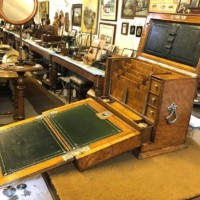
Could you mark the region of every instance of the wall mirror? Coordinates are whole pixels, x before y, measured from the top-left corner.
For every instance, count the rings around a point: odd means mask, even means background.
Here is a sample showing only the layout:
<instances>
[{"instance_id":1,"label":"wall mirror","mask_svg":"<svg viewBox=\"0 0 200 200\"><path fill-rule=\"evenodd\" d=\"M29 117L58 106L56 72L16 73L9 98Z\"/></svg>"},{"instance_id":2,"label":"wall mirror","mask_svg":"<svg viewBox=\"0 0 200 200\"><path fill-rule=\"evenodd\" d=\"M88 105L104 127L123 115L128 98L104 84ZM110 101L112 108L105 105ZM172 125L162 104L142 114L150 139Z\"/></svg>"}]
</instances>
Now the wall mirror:
<instances>
[{"instance_id":1,"label":"wall mirror","mask_svg":"<svg viewBox=\"0 0 200 200\"><path fill-rule=\"evenodd\" d=\"M6 22L16 25L21 25L26 23L32 19L35 15L37 11L38 5L38 1L36 0L14 0L16 1L10 0L0 0L0 12L2 17L4 18Z\"/></svg>"}]
</instances>

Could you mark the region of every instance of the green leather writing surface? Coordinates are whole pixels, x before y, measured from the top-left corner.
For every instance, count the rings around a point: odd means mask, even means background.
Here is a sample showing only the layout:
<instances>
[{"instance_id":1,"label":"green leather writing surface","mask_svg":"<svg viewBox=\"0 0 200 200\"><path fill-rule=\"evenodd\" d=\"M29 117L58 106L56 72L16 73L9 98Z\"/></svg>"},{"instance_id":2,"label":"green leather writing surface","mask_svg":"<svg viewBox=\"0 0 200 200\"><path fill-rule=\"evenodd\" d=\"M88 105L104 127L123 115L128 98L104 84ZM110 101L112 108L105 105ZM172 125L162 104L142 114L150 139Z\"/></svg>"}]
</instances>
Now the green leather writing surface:
<instances>
[{"instance_id":1,"label":"green leather writing surface","mask_svg":"<svg viewBox=\"0 0 200 200\"><path fill-rule=\"evenodd\" d=\"M53 124L56 126L60 133L68 142L74 148L86 145L104 138L118 133L122 131L108 120L106 119L101 119L95 115L97 112L90 106L88 104L84 104L79 106L78 106L65 111L54 114L51 115L50 118Z\"/></svg>"},{"instance_id":2,"label":"green leather writing surface","mask_svg":"<svg viewBox=\"0 0 200 200\"><path fill-rule=\"evenodd\" d=\"M65 153L65 149L64 148L55 137L44 121L41 119L19 125L11 128L8 128L0 132L0 161L2 171L4 175L10 174L19 170L46 160Z\"/></svg>"}]
</instances>

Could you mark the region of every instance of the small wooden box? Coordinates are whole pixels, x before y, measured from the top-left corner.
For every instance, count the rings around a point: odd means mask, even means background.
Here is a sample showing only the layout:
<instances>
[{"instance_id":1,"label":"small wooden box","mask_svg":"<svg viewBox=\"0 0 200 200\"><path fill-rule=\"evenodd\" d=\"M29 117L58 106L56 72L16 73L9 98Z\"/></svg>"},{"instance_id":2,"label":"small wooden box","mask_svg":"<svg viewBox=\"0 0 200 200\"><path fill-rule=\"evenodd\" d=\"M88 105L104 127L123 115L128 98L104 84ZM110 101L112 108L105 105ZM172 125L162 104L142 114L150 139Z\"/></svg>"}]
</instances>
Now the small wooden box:
<instances>
[{"instance_id":1,"label":"small wooden box","mask_svg":"<svg viewBox=\"0 0 200 200\"><path fill-rule=\"evenodd\" d=\"M197 16L171 14L161 14L151 13L148 17L145 25L136 58L113 58L108 61L108 67L107 67L103 101L105 97L111 101L106 106L115 109L123 115L123 109L118 109L114 104L120 104L129 109L137 115L136 119L129 119L137 123L138 116L152 125L152 132L150 141L143 144L133 152L140 158L144 158L169 152L181 149L185 147L184 145L189 124L190 116L192 111L199 73L200 65L200 39L200 18Z\"/></svg>"}]
</instances>

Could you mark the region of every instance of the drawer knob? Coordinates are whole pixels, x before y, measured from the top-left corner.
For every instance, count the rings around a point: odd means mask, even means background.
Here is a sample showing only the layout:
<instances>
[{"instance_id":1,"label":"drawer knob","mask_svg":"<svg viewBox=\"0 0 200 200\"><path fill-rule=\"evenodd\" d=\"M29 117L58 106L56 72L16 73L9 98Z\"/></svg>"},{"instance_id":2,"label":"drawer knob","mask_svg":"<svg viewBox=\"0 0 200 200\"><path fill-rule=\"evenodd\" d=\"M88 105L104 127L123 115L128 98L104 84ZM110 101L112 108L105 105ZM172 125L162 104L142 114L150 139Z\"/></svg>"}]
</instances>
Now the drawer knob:
<instances>
[{"instance_id":1,"label":"drawer knob","mask_svg":"<svg viewBox=\"0 0 200 200\"><path fill-rule=\"evenodd\" d=\"M151 110L150 112L152 116L154 113L155 112Z\"/></svg>"},{"instance_id":2,"label":"drawer knob","mask_svg":"<svg viewBox=\"0 0 200 200\"><path fill-rule=\"evenodd\" d=\"M152 97L151 101L154 103L156 102L156 98Z\"/></svg>"},{"instance_id":3,"label":"drawer knob","mask_svg":"<svg viewBox=\"0 0 200 200\"><path fill-rule=\"evenodd\" d=\"M156 83L154 86L157 91L158 89L158 85Z\"/></svg>"}]
</instances>

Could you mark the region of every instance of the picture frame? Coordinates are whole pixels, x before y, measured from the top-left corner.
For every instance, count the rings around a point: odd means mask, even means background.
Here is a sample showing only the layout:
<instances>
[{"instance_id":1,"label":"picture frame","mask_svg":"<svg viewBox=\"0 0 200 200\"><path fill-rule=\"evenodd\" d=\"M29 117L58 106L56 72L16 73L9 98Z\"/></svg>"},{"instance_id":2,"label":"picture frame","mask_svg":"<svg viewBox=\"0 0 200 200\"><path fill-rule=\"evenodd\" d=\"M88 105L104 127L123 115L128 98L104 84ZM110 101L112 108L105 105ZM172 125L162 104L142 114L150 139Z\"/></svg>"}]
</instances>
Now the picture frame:
<instances>
[{"instance_id":1,"label":"picture frame","mask_svg":"<svg viewBox=\"0 0 200 200\"><path fill-rule=\"evenodd\" d=\"M82 12L82 4L73 4L72 7L72 26L81 26Z\"/></svg>"},{"instance_id":2,"label":"picture frame","mask_svg":"<svg viewBox=\"0 0 200 200\"><path fill-rule=\"evenodd\" d=\"M136 5L135 8L135 17L147 17L149 6L149 0L136 0L135 5Z\"/></svg>"},{"instance_id":3,"label":"picture frame","mask_svg":"<svg viewBox=\"0 0 200 200\"><path fill-rule=\"evenodd\" d=\"M125 35L129 35L128 34L129 23L125 22L122 22L121 30L121 34Z\"/></svg>"},{"instance_id":4,"label":"picture frame","mask_svg":"<svg viewBox=\"0 0 200 200\"><path fill-rule=\"evenodd\" d=\"M132 25L131 27L130 25L130 35L134 35L135 33L136 26Z\"/></svg>"},{"instance_id":5,"label":"picture frame","mask_svg":"<svg viewBox=\"0 0 200 200\"><path fill-rule=\"evenodd\" d=\"M102 23L100 23L99 26L99 31L98 35L99 39L107 41L105 43L105 48L109 46L109 45L113 45L115 42L116 26L116 24Z\"/></svg>"},{"instance_id":6,"label":"picture frame","mask_svg":"<svg viewBox=\"0 0 200 200\"><path fill-rule=\"evenodd\" d=\"M176 13L178 5L178 0L171 0L173 1L165 0L160 1L154 0L150 0L149 5L149 12L153 12L166 13Z\"/></svg>"},{"instance_id":7,"label":"picture frame","mask_svg":"<svg viewBox=\"0 0 200 200\"><path fill-rule=\"evenodd\" d=\"M118 5L118 0L111 0L113 1L107 0L101 0L100 15L100 19L106 21L117 21Z\"/></svg>"},{"instance_id":8,"label":"picture frame","mask_svg":"<svg viewBox=\"0 0 200 200\"><path fill-rule=\"evenodd\" d=\"M134 18L136 9L135 8L136 4L136 0L122 0L121 14L121 18L129 19L133 19Z\"/></svg>"},{"instance_id":9,"label":"picture frame","mask_svg":"<svg viewBox=\"0 0 200 200\"><path fill-rule=\"evenodd\" d=\"M137 26L136 29L136 37L141 37L143 28L142 26Z\"/></svg>"},{"instance_id":10,"label":"picture frame","mask_svg":"<svg viewBox=\"0 0 200 200\"><path fill-rule=\"evenodd\" d=\"M124 48L122 51L121 55L124 56L128 57L132 57L134 52L134 50L132 49Z\"/></svg>"},{"instance_id":11,"label":"picture frame","mask_svg":"<svg viewBox=\"0 0 200 200\"><path fill-rule=\"evenodd\" d=\"M69 36L74 37L76 36L77 30L76 29L72 29L70 33L69 32Z\"/></svg>"},{"instance_id":12,"label":"picture frame","mask_svg":"<svg viewBox=\"0 0 200 200\"><path fill-rule=\"evenodd\" d=\"M38 5L39 9L38 7L39 17L40 22L41 20L46 18L46 14L49 14L49 1L40 1L42 2L38 2Z\"/></svg>"},{"instance_id":13,"label":"picture frame","mask_svg":"<svg viewBox=\"0 0 200 200\"><path fill-rule=\"evenodd\" d=\"M81 32L88 33L96 34L97 32L98 14L99 5L99 1L97 0L83 0L82 11L81 28Z\"/></svg>"}]
</instances>

